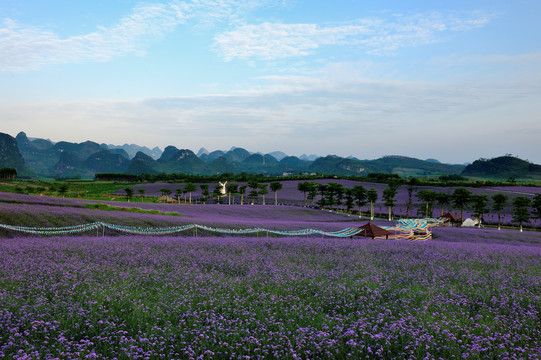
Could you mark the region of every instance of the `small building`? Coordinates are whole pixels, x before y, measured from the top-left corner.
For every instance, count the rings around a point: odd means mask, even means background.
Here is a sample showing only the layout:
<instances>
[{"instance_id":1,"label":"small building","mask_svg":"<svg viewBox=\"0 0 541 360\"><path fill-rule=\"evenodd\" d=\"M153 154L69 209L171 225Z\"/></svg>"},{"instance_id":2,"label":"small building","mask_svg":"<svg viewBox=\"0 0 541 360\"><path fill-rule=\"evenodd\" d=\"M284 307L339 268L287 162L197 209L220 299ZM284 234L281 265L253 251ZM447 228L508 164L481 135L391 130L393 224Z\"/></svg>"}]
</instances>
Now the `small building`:
<instances>
[{"instance_id":1,"label":"small building","mask_svg":"<svg viewBox=\"0 0 541 360\"><path fill-rule=\"evenodd\" d=\"M161 203L167 203L172 204L177 203L177 200L171 197L164 195L159 198L158 197L158 202Z\"/></svg>"},{"instance_id":2,"label":"small building","mask_svg":"<svg viewBox=\"0 0 541 360\"><path fill-rule=\"evenodd\" d=\"M451 224L459 224L461 223L461 219L459 216L449 212L447 212L447 213L441 216L441 218L448 219Z\"/></svg>"},{"instance_id":3,"label":"small building","mask_svg":"<svg viewBox=\"0 0 541 360\"><path fill-rule=\"evenodd\" d=\"M393 233L389 231L375 225L370 222L368 222L368 223L359 227L362 231L358 234L359 236L370 237L373 239L377 237L385 237L387 240L389 235L393 235Z\"/></svg>"}]
</instances>

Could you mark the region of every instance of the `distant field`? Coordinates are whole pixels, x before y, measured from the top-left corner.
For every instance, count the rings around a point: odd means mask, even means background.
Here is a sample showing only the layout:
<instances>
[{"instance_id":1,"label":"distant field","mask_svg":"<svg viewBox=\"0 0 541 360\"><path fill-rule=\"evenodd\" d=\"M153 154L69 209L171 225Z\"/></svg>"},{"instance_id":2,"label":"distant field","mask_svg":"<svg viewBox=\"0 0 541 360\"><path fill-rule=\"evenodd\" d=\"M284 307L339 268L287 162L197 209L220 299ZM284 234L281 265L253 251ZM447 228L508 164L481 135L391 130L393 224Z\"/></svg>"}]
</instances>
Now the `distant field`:
<instances>
[{"instance_id":1,"label":"distant field","mask_svg":"<svg viewBox=\"0 0 541 360\"><path fill-rule=\"evenodd\" d=\"M36 195L31 202L41 202L44 197L39 195L53 194L59 203L70 200L79 205L85 206L83 202L87 199L122 207L133 206L151 211L172 212L183 212L184 208L174 209L179 204L158 204L158 198L161 194L162 189L168 189L173 197L178 190L182 190L185 184L158 183L140 184L119 183L107 182L76 181L67 183L69 190L64 197L57 192L59 186L66 183L57 182L52 188L52 193L38 182L28 185L24 188L32 187L31 195ZM541 187L529 186L510 186L508 187L472 187L466 188L474 194L486 195L490 198L496 194L501 193L509 196L509 202L502 212L503 217L502 221L507 226L514 226L511 215L512 211L511 200L517 196L525 196L531 198L536 194L541 193ZM378 199L375 205L375 212L384 219L388 211L383 203L382 195L388 184L381 183L371 183L337 179L314 180L324 185L330 182L337 182L345 188L350 188L356 185L361 185L367 189L375 189L378 193ZM296 180L282 181L282 187L276 195L279 204L284 205L300 206L304 205L304 194L296 189L300 181ZM416 196L417 192L423 190L430 190L451 194L457 187L417 186L413 196L413 205L409 215L417 216L418 209L424 209L425 205ZM406 216L407 186L401 185L395 197L396 203L394 210L395 217L400 218ZM485 224L497 224L497 215L491 208L491 203L489 203L489 211L485 216ZM222 198L223 205L240 203L240 194L233 194L231 198L227 197ZM201 204L203 200L200 187L197 183L197 190L191 194L193 203ZM264 198L267 206L274 205L275 195L270 189ZM124 189L128 187L133 188L134 195L129 204L126 203L126 194ZM0 188L13 193L16 185L8 183L1 183ZM21 194L16 194L0 193L0 204L10 197L17 196L25 196ZM189 202L189 194L181 192L180 201L182 206ZM432 214L435 218L441 214L440 206L434 205ZM458 214L459 210L448 205L443 209ZM472 217L470 208L465 208L464 218ZM368 203L362 210L366 216L369 211ZM216 199L211 197L207 201L208 205L215 203ZM255 202L262 205L263 200L261 194ZM210 191L219 184L209 184ZM244 204L252 202L244 196ZM535 226L536 224L530 223L525 226ZM78 211L82 218L88 218ZM307 200L306 204L311 205L311 201ZM140 191L145 191L142 197ZM94 212L93 217L100 212ZM60 222L61 218L53 221ZM239 185L247 185L240 182ZM123 205L115 204L119 202Z\"/></svg>"}]
</instances>

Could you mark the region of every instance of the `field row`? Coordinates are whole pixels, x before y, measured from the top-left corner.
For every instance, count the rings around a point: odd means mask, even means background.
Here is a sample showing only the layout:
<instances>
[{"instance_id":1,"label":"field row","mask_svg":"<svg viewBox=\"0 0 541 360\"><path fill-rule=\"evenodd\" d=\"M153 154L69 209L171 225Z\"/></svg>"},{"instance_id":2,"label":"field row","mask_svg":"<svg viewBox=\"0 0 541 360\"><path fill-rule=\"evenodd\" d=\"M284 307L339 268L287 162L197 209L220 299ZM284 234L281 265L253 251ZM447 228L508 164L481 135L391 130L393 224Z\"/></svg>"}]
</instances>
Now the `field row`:
<instances>
[{"instance_id":1,"label":"field row","mask_svg":"<svg viewBox=\"0 0 541 360\"><path fill-rule=\"evenodd\" d=\"M178 359L195 358L215 359L374 358L536 358L541 352L540 306L541 288L541 247L521 244L478 244L476 239L463 238L461 243L435 241L420 243L378 240L365 241L342 239L292 238L268 239L264 238L106 237L81 237L5 239L1 241L0 270L0 357L19 358L157 358Z\"/></svg>"}]
</instances>

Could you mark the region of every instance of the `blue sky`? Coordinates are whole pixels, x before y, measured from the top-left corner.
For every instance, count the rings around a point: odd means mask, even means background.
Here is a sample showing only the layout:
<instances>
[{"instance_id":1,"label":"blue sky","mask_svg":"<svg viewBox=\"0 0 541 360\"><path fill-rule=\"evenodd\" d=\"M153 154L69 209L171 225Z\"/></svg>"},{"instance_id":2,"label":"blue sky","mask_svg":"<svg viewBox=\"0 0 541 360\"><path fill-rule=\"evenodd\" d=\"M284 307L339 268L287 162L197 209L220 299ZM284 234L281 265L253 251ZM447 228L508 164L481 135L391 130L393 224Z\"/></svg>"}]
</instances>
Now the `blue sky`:
<instances>
[{"instance_id":1,"label":"blue sky","mask_svg":"<svg viewBox=\"0 0 541 360\"><path fill-rule=\"evenodd\" d=\"M290 155L308 154L350 156L371 160L386 155L404 155L423 159L434 158L450 163L461 163L510 153L541 165L541 30L537 18L541 10L540 0L401 1L211 0L132 1L124 0L63 1L51 0L0 1L0 131L14 136L23 130L28 136L78 142L87 140L116 145L130 143L163 148L168 145L191 149L226 150L234 146L265 153L280 150Z\"/></svg>"}]
</instances>

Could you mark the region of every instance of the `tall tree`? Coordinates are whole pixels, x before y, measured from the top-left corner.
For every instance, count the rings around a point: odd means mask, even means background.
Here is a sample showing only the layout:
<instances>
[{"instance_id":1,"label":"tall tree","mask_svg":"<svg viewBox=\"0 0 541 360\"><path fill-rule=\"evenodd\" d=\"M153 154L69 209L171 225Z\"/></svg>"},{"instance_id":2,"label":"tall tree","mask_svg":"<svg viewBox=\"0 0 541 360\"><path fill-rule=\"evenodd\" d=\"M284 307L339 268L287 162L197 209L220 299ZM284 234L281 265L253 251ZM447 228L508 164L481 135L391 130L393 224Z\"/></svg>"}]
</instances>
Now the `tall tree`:
<instances>
[{"instance_id":1,"label":"tall tree","mask_svg":"<svg viewBox=\"0 0 541 360\"><path fill-rule=\"evenodd\" d=\"M374 220L374 204L377 202L378 198L378 191L372 188L371 189L367 191L367 198L370 203L370 212L371 220Z\"/></svg>"},{"instance_id":2,"label":"tall tree","mask_svg":"<svg viewBox=\"0 0 541 360\"><path fill-rule=\"evenodd\" d=\"M407 202L406 203L406 219L410 217L409 213L411 209L413 200L412 201L413 195L413 193L417 190L417 186L419 182L417 178L414 177L409 179L407 188L408 198Z\"/></svg>"},{"instance_id":3,"label":"tall tree","mask_svg":"<svg viewBox=\"0 0 541 360\"><path fill-rule=\"evenodd\" d=\"M436 191L425 189L426 190L422 190L417 193L417 198L421 201L425 203L425 211L423 212L425 217L429 218L433 217L433 212L432 208L435 201L436 203L438 193Z\"/></svg>"},{"instance_id":4,"label":"tall tree","mask_svg":"<svg viewBox=\"0 0 541 360\"><path fill-rule=\"evenodd\" d=\"M127 202L130 202L130 200L133 196L133 192L134 193L132 188L126 188L124 189L126 196Z\"/></svg>"},{"instance_id":5,"label":"tall tree","mask_svg":"<svg viewBox=\"0 0 541 360\"><path fill-rule=\"evenodd\" d=\"M340 197L343 195L343 186L340 184L333 182L329 182L325 188L325 190L326 204L332 208L335 205L340 205L339 202Z\"/></svg>"},{"instance_id":6,"label":"tall tree","mask_svg":"<svg viewBox=\"0 0 541 360\"><path fill-rule=\"evenodd\" d=\"M141 198L141 202L143 202L145 193L145 189L144 188L140 188L139 187L138 192Z\"/></svg>"},{"instance_id":7,"label":"tall tree","mask_svg":"<svg viewBox=\"0 0 541 360\"><path fill-rule=\"evenodd\" d=\"M191 182L187 182L184 187L184 191L186 191L189 195L189 203L192 204L192 193L197 190L197 185Z\"/></svg>"},{"instance_id":8,"label":"tall tree","mask_svg":"<svg viewBox=\"0 0 541 360\"><path fill-rule=\"evenodd\" d=\"M464 188L460 187L460 188L455 189L452 195L451 196L453 203L456 207L460 208L461 214L461 221L463 221L463 215L464 209L471 201L471 199L472 193L468 190Z\"/></svg>"},{"instance_id":9,"label":"tall tree","mask_svg":"<svg viewBox=\"0 0 541 360\"><path fill-rule=\"evenodd\" d=\"M263 195L262 196L262 204L265 205L266 205L265 199L265 195L268 194L268 184L264 183L260 184L259 183L258 189L259 187L259 194Z\"/></svg>"},{"instance_id":10,"label":"tall tree","mask_svg":"<svg viewBox=\"0 0 541 360\"><path fill-rule=\"evenodd\" d=\"M522 196L520 196L513 199L513 221L519 223L520 231L523 232L523 223L528 221L530 216L529 209L531 202L529 198Z\"/></svg>"},{"instance_id":11,"label":"tall tree","mask_svg":"<svg viewBox=\"0 0 541 360\"><path fill-rule=\"evenodd\" d=\"M383 191L383 193L384 205L388 207L389 217L389 221L391 221L393 216L393 208L395 204L395 197L397 192L396 188L392 187L389 187Z\"/></svg>"},{"instance_id":12,"label":"tall tree","mask_svg":"<svg viewBox=\"0 0 541 360\"><path fill-rule=\"evenodd\" d=\"M304 206L306 206L306 197L307 193L309 190L309 183L307 182L299 182L297 185L297 190L303 192L303 198Z\"/></svg>"},{"instance_id":13,"label":"tall tree","mask_svg":"<svg viewBox=\"0 0 541 360\"><path fill-rule=\"evenodd\" d=\"M451 201L451 195L448 194L443 192L438 192L437 195L436 200L439 205L440 205L441 209L440 217L444 215L444 211L445 205L448 205Z\"/></svg>"},{"instance_id":14,"label":"tall tree","mask_svg":"<svg viewBox=\"0 0 541 360\"><path fill-rule=\"evenodd\" d=\"M207 184L200 184L200 188L202 192L203 200L203 201L206 205L206 202L210 194L209 189L209 185Z\"/></svg>"},{"instance_id":15,"label":"tall tree","mask_svg":"<svg viewBox=\"0 0 541 360\"><path fill-rule=\"evenodd\" d=\"M217 204L221 204L222 202L222 185L215 185L214 189L212 193L212 195L216 198L216 202Z\"/></svg>"},{"instance_id":16,"label":"tall tree","mask_svg":"<svg viewBox=\"0 0 541 360\"><path fill-rule=\"evenodd\" d=\"M243 185L239 186L239 194L241 195L241 199L240 204L243 205L244 205L244 197L246 192L247 186L248 185Z\"/></svg>"},{"instance_id":17,"label":"tall tree","mask_svg":"<svg viewBox=\"0 0 541 360\"><path fill-rule=\"evenodd\" d=\"M230 206L232 202L231 200L232 194L236 193L238 190L238 184L234 183L228 183L226 186L226 191L228 195L228 203Z\"/></svg>"},{"instance_id":18,"label":"tall tree","mask_svg":"<svg viewBox=\"0 0 541 360\"><path fill-rule=\"evenodd\" d=\"M318 185L317 183L312 181L308 183L308 200L312 201L311 202L313 206L314 204L316 196L317 198L318 190Z\"/></svg>"},{"instance_id":19,"label":"tall tree","mask_svg":"<svg viewBox=\"0 0 541 360\"><path fill-rule=\"evenodd\" d=\"M356 206L357 205L359 212L359 217L362 217L362 207L366 205L367 201L367 192L365 188L361 185L354 185L352 189L351 190Z\"/></svg>"},{"instance_id":20,"label":"tall tree","mask_svg":"<svg viewBox=\"0 0 541 360\"><path fill-rule=\"evenodd\" d=\"M277 195L278 191L282 189L282 183L281 183L277 181L274 181L270 183L270 187L271 191L273 191L275 195L275 205L279 204L278 203L277 199Z\"/></svg>"},{"instance_id":21,"label":"tall tree","mask_svg":"<svg viewBox=\"0 0 541 360\"><path fill-rule=\"evenodd\" d=\"M541 220L541 194L537 193L539 194L535 194L533 199L531 203L533 210L533 215L535 216L534 221L539 220Z\"/></svg>"},{"instance_id":22,"label":"tall tree","mask_svg":"<svg viewBox=\"0 0 541 360\"><path fill-rule=\"evenodd\" d=\"M251 203L252 205L257 203L258 195L259 195L258 190L258 188L251 188L250 192L249 192L247 197L250 199L251 199Z\"/></svg>"},{"instance_id":23,"label":"tall tree","mask_svg":"<svg viewBox=\"0 0 541 360\"><path fill-rule=\"evenodd\" d=\"M508 200L508 196L504 195L506 194L499 193L492 196L493 204L493 210L497 212L498 216L498 230L502 229L501 228L501 213L502 211L505 207Z\"/></svg>"},{"instance_id":24,"label":"tall tree","mask_svg":"<svg viewBox=\"0 0 541 360\"><path fill-rule=\"evenodd\" d=\"M162 195L163 196L167 196L171 194L173 192L170 189L166 188L161 188L160 191Z\"/></svg>"},{"instance_id":25,"label":"tall tree","mask_svg":"<svg viewBox=\"0 0 541 360\"><path fill-rule=\"evenodd\" d=\"M177 203L180 203L180 198L183 192L183 188L181 187L179 187L175 189L175 194L177 201Z\"/></svg>"},{"instance_id":26,"label":"tall tree","mask_svg":"<svg viewBox=\"0 0 541 360\"><path fill-rule=\"evenodd\" d=\"M318 202L319 204L322 208L326 206L326 197L325 197L327 189L327 185L318 183L317 186L318 192L320 195L320 199Z\"/></svg>"},{"instance_id":27,"label":"tall tree","mask_svg":"<svg viewBox=\"0 0 541 360\"><path fill-rule=\"evenodd\" d=\"M479 227L481 227L484 220L484 214L486 214L489 210L487 206L488 202L488 196L486 195L472 195L471 199L472 201L473 211L473 215L477 217L479 220Z\"/></svg>"},{"instance_id":28,"label":"tall tree","mask_svg":"<svg viewBox=\"0 0 541 360\"><path fill-rule=\"evenodd\" d=\"M63 196L61 197L65 197L65 196L69 189L68 185L65 183L64 183L60 186L59 191L59 193Z\"/></svg>"},{"instance_id":29,"label":"tall tree","mask_svg":"<svg viewBox=\"0 0 541 360\"><path fill-rule=\"evenodd\" d=\"M349 213L353 207L354 205L354 196L353 191L351 188L348 188L344 189L345 202L346 210Z\"/></svg>"}]
</instances>

